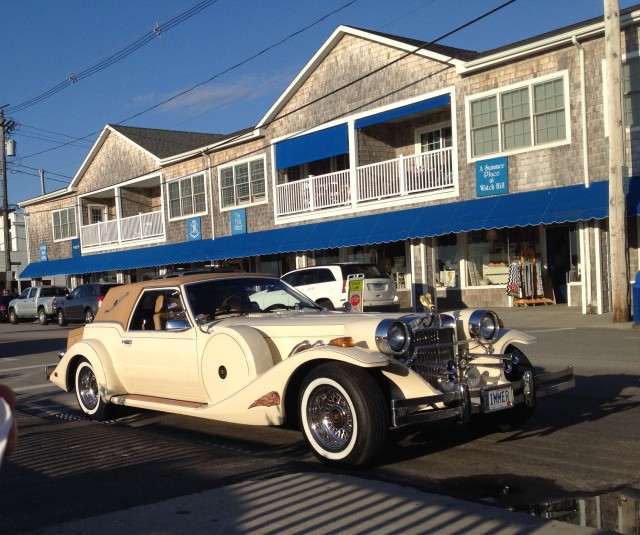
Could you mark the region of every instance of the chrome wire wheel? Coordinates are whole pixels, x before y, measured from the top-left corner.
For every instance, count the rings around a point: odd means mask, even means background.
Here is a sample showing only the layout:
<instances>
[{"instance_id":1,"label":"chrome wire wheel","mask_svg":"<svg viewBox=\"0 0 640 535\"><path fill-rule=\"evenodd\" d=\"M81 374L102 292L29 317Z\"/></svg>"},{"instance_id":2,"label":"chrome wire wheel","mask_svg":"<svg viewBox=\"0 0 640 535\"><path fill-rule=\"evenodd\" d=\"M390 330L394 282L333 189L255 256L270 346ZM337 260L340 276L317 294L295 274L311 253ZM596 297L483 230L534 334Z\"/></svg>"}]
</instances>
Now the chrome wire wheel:
<instances>
[{"instance_id":1,"label":"chrome wire wheel","mask_svg":"<svg viewBox=\"0 0 640 535\"><path fill-rule=\"evenodd\" d=\"M96 377L92 369L87 364L78 370L78 395L81 400L82 406L90 411L95 409L99 402L99 391Z\"/></svg>"},{"instance_id":2,"label":"chrome wire wheel","mask_svg":"<svg viewBox=\"0 0 640 535\"><path fill-rule=\"evenodd\" d=\"M75 387L76 397L81 410L93 420L103 420L106 418L110 408L109 403L101 397L101 388L94 370L90 362L84 359L78 365L75 375Z\"/></svg>"},{"instance_id":3,"label":"chrome wire wheel","mask_svg":"<svg viewBox=\"0 0 640 535\"><path fill-rule=\"evenodd\" d=\"M330 385L323 385L314 389L309 397L306 417L313 437L322 447L328 450L337 452L343 450L350 442L354 433L354 418L352 408L346 396L338 389Z\"/></svg>"},{"instance_id":4,"label":"chrome wire wheel","mask_svg":"<svg viewBox=\"0 0 640 535\"><path fill-rule=\"evenodd\" d=\"M322 461L331 464L346 466L363 466L376 457L381 450L388 430L388 404L373 376L367 370L342 362L326 362L311 369L303 381L299 393L298 414L303 435L315 456Z\"/></svg>"}]
</instances>

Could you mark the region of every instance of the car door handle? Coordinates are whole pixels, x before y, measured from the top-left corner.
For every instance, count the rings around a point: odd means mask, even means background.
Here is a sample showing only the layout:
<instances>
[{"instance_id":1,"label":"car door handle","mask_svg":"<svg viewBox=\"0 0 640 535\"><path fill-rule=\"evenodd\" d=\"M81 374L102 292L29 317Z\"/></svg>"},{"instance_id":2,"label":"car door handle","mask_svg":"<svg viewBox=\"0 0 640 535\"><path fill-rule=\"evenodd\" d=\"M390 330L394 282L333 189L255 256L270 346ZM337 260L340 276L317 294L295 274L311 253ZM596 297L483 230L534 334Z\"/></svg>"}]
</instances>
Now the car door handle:
<instances>
[{"instance_id":1,"label":"car door handle","mask_svg":"<svg viewBox=\"0 0 640 535\"><path fill-rule=\"evenodd\" d=\"M131 345L132 344L132 340L128 339L124 340L122 340L122 343L127 345Z\"/></svg>"}]
</instances>

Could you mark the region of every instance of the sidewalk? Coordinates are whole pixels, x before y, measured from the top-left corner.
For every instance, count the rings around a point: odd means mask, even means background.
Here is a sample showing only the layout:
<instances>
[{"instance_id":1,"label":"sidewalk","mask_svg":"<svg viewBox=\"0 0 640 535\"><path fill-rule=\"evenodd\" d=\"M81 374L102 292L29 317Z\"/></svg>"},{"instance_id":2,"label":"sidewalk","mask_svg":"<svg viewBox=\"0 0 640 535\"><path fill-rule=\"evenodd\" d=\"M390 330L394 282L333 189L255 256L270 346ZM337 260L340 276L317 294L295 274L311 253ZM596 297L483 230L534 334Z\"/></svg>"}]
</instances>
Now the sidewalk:
<instances>
[{"instance_id":1,"label":"sidewalk","mask_svg":"<svg viewBox=\"0 0 640 535\"><path fill-rule=\"evenodd\" d=\"M499 533L503 535L520 534L593 534L606 532L504 510L481 504L421 492L411 488L343 475L297 473L272 479L252 481L95 517L66 523L33 532L42 535L110 535L123 532L129 535L178 534L200 535L216 533L233 534L249 533L254 534L457 534L474 535Z\"/></svg>"}]
</instances>

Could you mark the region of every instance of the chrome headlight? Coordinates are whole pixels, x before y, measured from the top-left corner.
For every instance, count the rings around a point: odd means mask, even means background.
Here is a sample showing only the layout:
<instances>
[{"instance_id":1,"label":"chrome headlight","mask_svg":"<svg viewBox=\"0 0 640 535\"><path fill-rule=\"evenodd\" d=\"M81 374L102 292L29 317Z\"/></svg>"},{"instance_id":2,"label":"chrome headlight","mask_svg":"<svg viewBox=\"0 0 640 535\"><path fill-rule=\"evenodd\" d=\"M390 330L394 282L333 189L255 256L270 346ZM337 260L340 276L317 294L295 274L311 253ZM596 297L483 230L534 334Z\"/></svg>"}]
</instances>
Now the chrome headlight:
<instances>
[{"instance_id":1,"label":"chrome headlight","mask_svg":"<svg viewBox=\"0 0 640 535\"><path fill-rule=\"evenodd\" d=\"M378 350L382 353L395 356L399 356L405 354L410 348L412 341L411 332L408 326L402 321L390 319L385 319L378 324L375 335L376 343Z\"/></svg>"},{"instance_id":2,"label":"chrome headlight","mask_svg":"<svg viewBox=\"0 0 640 535\"><path fill-rule=\"evenodd\" d=\"M480 339L486 342L493 342L497 338L499 331L499 320L496 314L492 311L480 310L476 310L471 315L469 319L469 332L472 337Z\"/></svg>"}]
</instances>

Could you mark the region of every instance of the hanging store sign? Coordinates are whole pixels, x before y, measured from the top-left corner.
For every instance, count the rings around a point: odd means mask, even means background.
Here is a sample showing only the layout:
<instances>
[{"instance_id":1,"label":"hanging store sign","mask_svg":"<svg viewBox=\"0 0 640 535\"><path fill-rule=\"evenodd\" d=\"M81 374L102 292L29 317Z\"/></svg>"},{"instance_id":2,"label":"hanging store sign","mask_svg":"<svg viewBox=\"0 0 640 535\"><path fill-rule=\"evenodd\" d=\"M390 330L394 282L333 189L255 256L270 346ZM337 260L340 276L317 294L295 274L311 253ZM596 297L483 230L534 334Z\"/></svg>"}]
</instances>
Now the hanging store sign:
<instances>
[{"instance_id":1,"label":"hanging store sign","mask_svg":"<svg viewBox=\"0 0 640 535\"><path fill-rule=\"evenodd\" d=\"M507 157L497 158L476 162L476 197L504 194L509 192L508 179L508 161Z\"/></svg>"},{"instance_id":2,"label":"hanging store sign","mask_svg":"<svg viewBox=\"0 0 640 535\"><path fill-rule=\"evenodd\" d=\"M243 234L247 232L246 225L246 211L244 208L231 211L230 214L231 234L234 235L239 234Z\"/></svg>"},{"instance_id":3,"label":"hanging store sign","mask_svg":"<svg viewBox=\"0 0 640 535\"><path fill-rule=\"evenodd\" d=\"M44 243L43 244L39 244L39 260L42 261L46 261L48 260L47 249L47 245L48 244Z\"/></svg>"},{"instance_id":4,"label":"hanging store sign","mask_svg":"<svg viewBox=\"0 0 640 535\"><path fill-rule=\"evenodd\" d=\"M81 253L81 245L80 238L75 238L71 240L72 258L78 258L82 256Z\"/></svg>"},{"instance_id":5,"label":"hanging store sign","mask_svg":"<svg viewBox=\"0 0 640 535\"><path fill-rule=\"evenodd\" d=\"M201 240L201 221L200 216L196 216L188 219L187 222L187 240L190 241Z\"/></svg>"}]
</instances>

